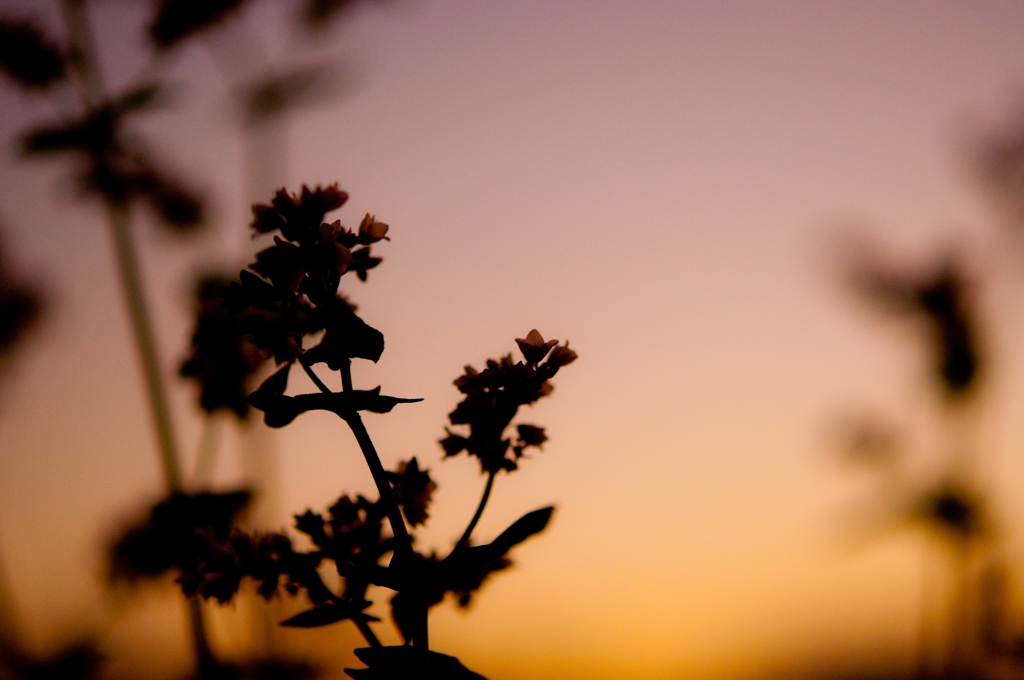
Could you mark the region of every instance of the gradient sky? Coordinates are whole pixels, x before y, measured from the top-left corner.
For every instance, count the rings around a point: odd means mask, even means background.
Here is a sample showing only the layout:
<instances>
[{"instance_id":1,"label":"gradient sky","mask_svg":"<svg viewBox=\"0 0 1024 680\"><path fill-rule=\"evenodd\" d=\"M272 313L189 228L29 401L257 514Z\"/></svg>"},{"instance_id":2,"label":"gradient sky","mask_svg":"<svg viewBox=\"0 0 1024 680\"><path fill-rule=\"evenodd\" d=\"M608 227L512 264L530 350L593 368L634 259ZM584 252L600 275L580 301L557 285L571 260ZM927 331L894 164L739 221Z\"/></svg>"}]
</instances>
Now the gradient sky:
<instances>
[{"instance_id":1,"label":"gradient sky","mask_svg":"<svg viewBox=\"0 0 1024 680\"><path fill-rule=\"evenodd\" d=\"M446 549L470 515L483 481L467 459L440 461L439 439L462 367L511 350L530 328L571 342L582 358L556 378L556 392L527 418L547 427L551 440L517 475L500 479L479 531L490 537L525 511L553 502L559 508L550 531L517 551L517 568L490 583L468 615L446 604L433 614L432 643L490 678L752 677L833 662L912 663L925 554L910 534L856 542L841 518L869 491L828 459L829 423L852 409L871 409L910 425L925 447L932 405L913 337L864 314L839 284L839 236L854 229L870 234L886 251L918 261L955 244L989 283L982 291L994 322L990 350L1006 369L988 390L987 437L1010 519L1023 516L1010 491L1024 472L1018 384L1021 282L968 160L973 139L1019 110L1024 79L1024 5L1012 2L799 3L541 2L494 3L397 1L363 12L330 35L330 50L348 75L344 97L297 113L289 126L288 186L339 181L353 198L336 216L351 226L368 210L392 226L383 266L348 292L389 343L379 364L359 368L357 381L426 401L366 420L386 464L416 454L441 483L424 543ZM110 602L98 584L101 547L114 526L162 488L142 389L101 212L72 198L59 163L15 162L11 153L0 165L0 210L14 267L45 282L51 302L45 322L5 378L0 415L0 556L29 638L43 648L77 625L111 626L106 644L173 672L186 650L171 589L149 589L140 600ZM248 253L242 144L215 64L199 41L175 67L180 102L144 125L171 160L216 197L214 228L184 243L139 223L144 265L167 375L172 376L188 339L188 280L197 268L237 265ZM275 526L287 526L291 512L327 506L341 491L369 492L372 485L350 436L336 419L309 414L273 436L281 486ZM112 83L123 82L139 65L135 32L146 17L135 3L99 2L94 16ZM0 89L0 127L6 145L49 108ZM186 457L192 457L201 426L188 388L172 381L176 422ZM243 19L280 49L276 3L263 3ZM231 485L240 469L231 434L216 472L219 485ZM224 648L245 644L229 611L216 622ZM352 632L332 629L290 640L311 649ZM3 0L5 11L41 11L36 2Z\"/></svg>"}]
</instances>

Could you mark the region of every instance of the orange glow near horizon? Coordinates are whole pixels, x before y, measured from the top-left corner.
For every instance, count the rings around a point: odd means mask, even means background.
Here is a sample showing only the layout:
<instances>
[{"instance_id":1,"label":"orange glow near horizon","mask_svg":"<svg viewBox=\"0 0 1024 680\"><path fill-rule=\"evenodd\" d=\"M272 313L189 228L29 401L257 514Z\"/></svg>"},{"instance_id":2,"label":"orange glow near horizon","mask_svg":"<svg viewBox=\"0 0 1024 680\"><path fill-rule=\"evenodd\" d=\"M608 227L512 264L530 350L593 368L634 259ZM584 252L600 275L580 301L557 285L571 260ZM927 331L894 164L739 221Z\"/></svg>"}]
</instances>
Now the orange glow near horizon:
<instances>
[{"instance_id":1,"label":"orange glow near horizon","mask_svg":"<svg viewBox=\"0 0 1024 680\"><path fill-rule=\"evenodd\" d=\"M386 466L415 454L440 481L423 545L447 549L472 513L483 483L475 461L442 458L437 442L458 396L451 382L468 365L509 352L529 329L570 342L581 358L555 378L556 392L523 416L546 427L551 440L514 475L499 478L479 532L492 537L524 512L555 503L552 527L514 553L516 568L493 578L467 613L447 602L432 614L432 644L490 679L768 678L829 667L913 669L918 648L923 583L934 564L911 532L857 538L847 516L864 489L828 459L830 423L853 408L884 413L923 432L933 411L913 339L861 312L841 284L835 245L853 228L873 234L881 247L916 263L953 246L982 278L993 364L1005 367L986 386L983 422L997 506L1007 514L1010 557L1020 554L1021 411L1024 361L1020 316L1020 270L967 161L977 134L1013 117L1024 78L1024 4L990 3L499 3L400 1L364 8L326 37L323 50L346 75L337 98L301 109L288 121L287 187L338 181L352 198L335 216L351 227L368 211L392 226L380 269L345 290L388 342L380 363L356 367L357 383L425 401L365 419ZM188 666L181 607L167 584L146 589L138 599L110 597L101 587L102 548L116 526L162 490L148 414L101 211L74 196L60 162L26 162L9 155L0 166L0 217L12 268L44 282L50 302L46 317L5 376L0 407L0 572L29 641L44 650L81 627L103 631L116 678L156 667L168 679ZM169 159L214 198L211 230L180 242L139 223L140 247L186 470L193 464L202 426L191 389L173 378L190 334L189 281L197 270L238 267L251 253L242 143L208 42L197 41L171 69L179 98L144 124ZM349 433L337 419L311 413L266 437L278 486L259 518L275 529L290 526L292 513L327 507L343 491L369 493L373 485ZM136 3L96 3L94 19L115 86L138 69L138 47L126 39L146 19ZM344 624L324 630L281 633L281 643L344 668L357 635ZM226 653L245 653L261 635L243 603L211 615L216 641ZM4 88L0 90L0 126L6 144L53 109ZM237 427L225 419L215 484L227 488L244 477ZM242 18L281 52L292 48L277 34L278 4L262 1ZM31 0L0 0L4 13L37 12ZM275 619L299 606L287 602L272 610Z\"/></svg>"}]
</instances>

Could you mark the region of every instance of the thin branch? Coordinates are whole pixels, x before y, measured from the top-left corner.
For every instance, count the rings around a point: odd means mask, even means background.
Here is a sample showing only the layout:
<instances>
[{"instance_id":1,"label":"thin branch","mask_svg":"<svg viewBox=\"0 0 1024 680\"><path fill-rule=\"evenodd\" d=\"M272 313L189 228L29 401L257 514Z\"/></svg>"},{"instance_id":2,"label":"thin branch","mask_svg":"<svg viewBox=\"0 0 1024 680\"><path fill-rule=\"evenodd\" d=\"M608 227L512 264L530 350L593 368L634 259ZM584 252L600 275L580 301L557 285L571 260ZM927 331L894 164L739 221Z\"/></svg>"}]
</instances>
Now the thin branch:
<instances>
[{"instance_id":1,"label":"thin branch","mask_svg":"<svg viewBox=\"0 0 1024 680\"><path fill-rule=\"evenodd\" d=\"M393 534L399 542L399 550L407 553L411 552L411 539L396 501L391 486L379 457L358 412L353 411L341 416L350 427L358 443L370 470L381 499L385 504L389 521L391 525Z\"/></svg>"},{"instance_id":2,"label":"thin branch","mask_svg":"<svg viewBox=\"0 0 1024 680\"><path fill-rule=\"evenodd\" d=\"M306 364L301 355L297 355L299 363L307 375L321 392L327 394L333 394L333 393L312 369L312 367Z\"/></svg>"},{"instance_id":3,"label":"thin branch","mask_svg":"<svg viewBox=\"0 0 1024 680\"><path fill-rule=\"evenodd\" d=\"M353 386L351 370L351 359L349 359L341 365L340 371L342 382L343 392L350 392L353 390Z\"/></svg>"},{"instance_id":4,"label":"thin branch","mask_svg":"<svg viewBox=\"0 0 1024 680\"><path fill-rule=\"evenodd\" d=\"M454 549L468 546L471 535L482 515L491 493L496 472L489 472L482 496L474 515L456 545Z\"/></svg>"},{"instance_id":5,"label":"thin branch","mask_svg":"<svg viewBox=\"0 0 1024 680\"><path fill-rule=\"evenodd\" d=\"M362 635L371 647L382 647L381 643L370 627L367 621L364 619L358 617L353 619L353 621Z\"/></svg>"},{"instance_id":6,"label":"thin branch","mask_svg":"<svg viewBox=\"0 0 1024 680\"><path fill-rule=\"evenodd\" d=\"M71 49L71 59L79 80L79 90L84 108L88 111L101 105L106 100L106 88L101 69L95 58L96 52L94 41L84 0L62 0L61 7Z\"/></svg>"},{"instance_id":7,"label":"thin branch","mask_svg":"<svg viewBox=\"0 0 1024 680\"><path fill-rule=\"evenodd\" d=\"M411 550L411 540L389 482L379 457L358 412L353 411L338 414L350 427L369 467L381 499L385 504L393 535L399 540L400 546L407 550ZM326 394L334 394L305 362L302 355L298 355L298 363L321 391Z\"/></svg>"}]
</instances>

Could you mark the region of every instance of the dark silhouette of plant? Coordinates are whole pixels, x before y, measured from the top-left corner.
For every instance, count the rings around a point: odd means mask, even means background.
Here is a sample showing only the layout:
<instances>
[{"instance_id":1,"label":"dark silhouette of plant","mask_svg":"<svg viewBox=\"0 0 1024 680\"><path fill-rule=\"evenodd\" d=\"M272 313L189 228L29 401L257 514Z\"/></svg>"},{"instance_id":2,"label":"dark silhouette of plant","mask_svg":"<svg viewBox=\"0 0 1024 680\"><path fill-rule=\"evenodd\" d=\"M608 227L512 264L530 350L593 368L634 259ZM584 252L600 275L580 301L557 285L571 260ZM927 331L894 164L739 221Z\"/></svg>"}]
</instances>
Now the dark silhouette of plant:
<instances>
[{"instance_id":1,"label":"dark silhouette of plant","mask_svg":"<svg viewBox=\"0 0 1024 680\"><path fill-rule=\"evenodd\" d=\"M7 360L33 325L38 321L42 308L42 296L37 290L16 279L7 269L3 251L0 248L0 363Z\"/></svg>"},{"instance_id":2,"label":"dark silhouette of plant","mask_svg":"<svg viewBox=\"0 0 1024 680\"><path fill-rule=\"evenodd\" d=\"M7 680L90 680L96 677L103 661L94 641L84 639L61 648L53 654L42 656L31 654L19 646L7 645L0 645L0 678Z\"/></svg>"},{"instance_id":3,"label":"dark silhouette of plant","mask_svg":"<svg viewBox=\"0 0 1024 680\"><path fill-rule=\"evenodd\" d=\"M247 398L271 427L284 427L305 411L322 410L337 414L350 428L375 482L378 499L344 495L324 514L308 511L296 518L295 528L310 539L312 550L297 551L286 534L230 532L226 537L221 527L192 525L194 542L176 553L184 592L228 603L246 578L256 581L258 593L269 600L282 588L290 595L303 591L313 606L281 623L289 627L316 627L350 619L371 647L358 653L369 669L348 671L356 678L427 677L477 678L454 659L429 650L427 612L451 593L462 607L492 574L510 566L509 550L546 528L554 508L547 507L526 514L489 543L473 544L472 533L485 508L498 471L514 472L527 449L540 447L546 438L543 428L522 423L507 433L519 409L551 393L554 374L577 358L574 351L533 331L517 341L524 360L513 363L511 355L489 361L481 372L469 366L454 383L465 396L449 417L452 426L469 428L464 436L449 430L440 443L447 457L465 452L478 458L487 480L481 501L461 538L445 557L416 550L411 530L427 521L431 497L437 486L416 458L400 462L394 472L385 471L359 412L387 413L399 404L420 401L354 388L351 370L352 359L379 360L384 348L384 336L358 316L355 306L338 290L343 277L352 272L363 282L382 259L373 255L372 246L387 238L389 227L368 213L354 231L324 217L345 203L348 196L335 185L290 194L281 189L270 204L253 206L255 234L274 234L274 244L257 253L255 261L221 292L233 318L224 337L197 338L193 356L213 357L224 347L235 348L222 356L232 366L249 353L247 342L281 366ZM394 590L390 603L392 620L410 648L383 648L369 624L377 620L366 612L370 585ZM289 373L296 363L320 390L309 394L287 395ZM340 593L329 589L317 570L324 561L332 562L344 585ZM315 371L319 363L340 374L342 391L332 391ZM213 370L196 373L202 376L220 375ZM312 335L316 345L303 346ZM239 382L231 381L232 395Z\"/></svg>"},{"instance_id":4,"label":"dark silhouette of plant","mask_svg":"<svg viewBox=\"0 0 1024 680\"><path fill-rule=\"evenodd\" d=\"M149 61L134 80L115 92L108 89L89 18L87 0L59 0L65 30L63 40L50 36L41 24L30 17L0 16L0 71L29 96L49 95L57 116L21 134L20 147L25 157L57 156L73 162L75 182L83 195L99 200L106 209L137 350L140 358L164 476L166 497L158 499L145 518L114 544L122 548L135 531L153 521L153 531L162 526L156 519L187 502L200 503L204 495L190 490L180 464L178 448L136 253L133 219L136 207L145 207L161 225L182 234L203 226L206 198L167 167L134 126L137 119L167 102L161 76L172 59L193 36L210 33L246 9L247 0L154 0L148 25ZM201 310L201 322L194 345L204 349L183 364L182 374L202 381L202 405L208 412L228 408L241 418L246 415L246 381L258 370L260 358L251 353L228 361L233 332L222 325L233 321L207 294ZM249 119L265 120L279 116L325 83L323 66L305 66L305 74L264 64L264 71L243 87ZM38 299L0 279L0 351L4 352L36 314ZM354 2L296 1L295 19L305 28L319 30ZM192 605L193 637L200 666L215 667L204 630L202 615L197 602ZM135 573L145 560L132 552L115 554L112 573ZM196 528L208 525L209 519L179 517L176 521ZM212 452L201 453L198 472L212 465Z\"/></svg>"},{"instance_id":5,"label":"dark silhouette of plant","mask_svg":"<svg viewBox=\"0 0 1024 680\"><path fill-rule=\"evenodd\" d=\"M947 417L953 418L973 405L984 372L976 315L962 268L953 258L941 259L937 265L918 272L884 266L877 261L863 260L853 265L851 280L855 291L877 309L920 326L926 342L931 370L931 384L942 400ZM990 535L991 521L986 514L983 491L973 469L974 451L951 442L934 480L892 480L898 510L896 519L923 528L949 556L955 583L949 629L944 644L946 657L941 676L973 676L978 670L973 648L974 571L981 546ZM884 464L889 474L899 474L891 437L880 436L878 428L862 423L854 433L858 443L853 452L861 459ZM923 639L919 672L928 675L931 662ZM872 456L872 448L885 450L885 456ZM924 611L923 630L927 630L928 611Z\"/></svg>"}]
</instances>

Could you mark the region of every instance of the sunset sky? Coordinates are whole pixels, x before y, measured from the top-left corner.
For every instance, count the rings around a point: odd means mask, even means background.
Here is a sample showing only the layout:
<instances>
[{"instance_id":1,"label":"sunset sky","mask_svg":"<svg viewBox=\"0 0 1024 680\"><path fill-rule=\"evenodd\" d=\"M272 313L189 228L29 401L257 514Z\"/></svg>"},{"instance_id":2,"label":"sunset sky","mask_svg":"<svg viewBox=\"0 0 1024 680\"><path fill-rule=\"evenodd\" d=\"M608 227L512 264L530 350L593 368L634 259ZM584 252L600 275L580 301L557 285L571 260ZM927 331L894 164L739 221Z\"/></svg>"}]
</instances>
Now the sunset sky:
<instances>
[{"instance_id":1,"label":"sunset sky","mask_svg":"<svg viewBox=\"0 0 1024 680\"><path fill-rule=\"evenodd\" d=\"M333 216L354 227L366 211L391 225L382 267L344 289L388 340L381 362L358 367L357 383L425 401L365 419L386 466L415 454L440 480L424 544L446 551L471 515L484 481L472 460L441 460L440 439L463 365L509 352L530 329L570 342L581 358L557 376L555 394L523 417L547 428L551 440L513 476L499 478L479 532L489 539L526 511L554 502L558 509L549 531L516 550L516 568L490 581L469 613L446 603L432 613L432 645L492 679L758 678L846 663L913 667L926 572L943 566L912 532L858 532L854 514L872 508L872 475L855 476L836 461L835 422L848 413L880 413L906 428L908 449L927 459L938 412L916 336L867 312L841 284L845 244L861 237L898 261L924 263L955 248L973 273L988 335L989 374L978 419L1009 555L1024 557L1024 403L1024 281L1020 258L971 165L980 138L1024 120L1024 4L1013 2L494 2L394 0L360 8L308 54L325 55L340 75L333 96L294 113L287 124L287 187L338 181L352 199ZM145 589L137 599L111 597L102 587L102 548L116 527L163 490L148 412L102 210L75 197L65 163L17 159L17 133L53 115L49 102L0 88L0 219L12 268L47 291L48 313L4 376L0 401L0 567L29 640L43 650L81 629L100 630L117 672L158 665L168 679L187 664L181 606L170 587ZM216 57L231 47L208 38L193 42L170 71L176 99L139 125L172 165L213 198L210 229L192 239L173 239L137 215L140 247L186 469L190 468L202 426L192 390L174 376L190 336L190 281L197 270L240 267L249 256L246 168L236 112ZM336 418L313 413L270 435L279 485L269 528L290 527L292 513L329 506L342 491L371 493L372 483L350 434ZM114 88L140 69L146 3L106 0L91 4L108 77ZM277 56L294 57L284 3L258 2L227 31L255 31ZM345 625L285 637L298 648L350 666L355 631ZM215 483L226 489L243 478L235 429L227 420ZM243 649L242 607L215 615L218 645ZM56 8L33 0L0 0L4 13L33 14L59 31Z\"/></svg>"}]
</instances>

